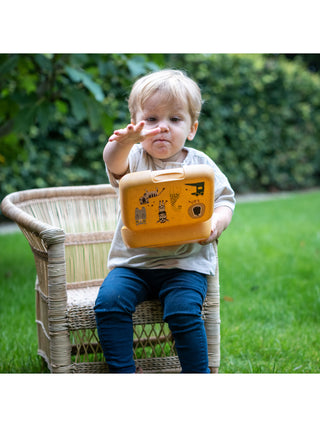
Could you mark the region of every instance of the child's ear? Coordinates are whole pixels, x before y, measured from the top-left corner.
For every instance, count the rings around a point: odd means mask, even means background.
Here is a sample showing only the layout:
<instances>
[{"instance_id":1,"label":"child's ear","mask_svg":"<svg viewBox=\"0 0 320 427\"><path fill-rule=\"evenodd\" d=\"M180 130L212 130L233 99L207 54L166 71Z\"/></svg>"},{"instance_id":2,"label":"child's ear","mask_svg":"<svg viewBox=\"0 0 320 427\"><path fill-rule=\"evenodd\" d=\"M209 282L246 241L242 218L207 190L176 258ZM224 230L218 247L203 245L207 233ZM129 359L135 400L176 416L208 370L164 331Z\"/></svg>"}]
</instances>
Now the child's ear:
<instances>
[{"instance_id":1,"label":"child's ear","mask_svg":"<svg viewBox=\"0 0 320 427\"><path fill-rule=\"evenodd\" d=\"M196 134L198 127L198 121L195 121L191 127L190 132L187 138L190 141L192 141L194 138Z\"/></svg>"}]
</instances>

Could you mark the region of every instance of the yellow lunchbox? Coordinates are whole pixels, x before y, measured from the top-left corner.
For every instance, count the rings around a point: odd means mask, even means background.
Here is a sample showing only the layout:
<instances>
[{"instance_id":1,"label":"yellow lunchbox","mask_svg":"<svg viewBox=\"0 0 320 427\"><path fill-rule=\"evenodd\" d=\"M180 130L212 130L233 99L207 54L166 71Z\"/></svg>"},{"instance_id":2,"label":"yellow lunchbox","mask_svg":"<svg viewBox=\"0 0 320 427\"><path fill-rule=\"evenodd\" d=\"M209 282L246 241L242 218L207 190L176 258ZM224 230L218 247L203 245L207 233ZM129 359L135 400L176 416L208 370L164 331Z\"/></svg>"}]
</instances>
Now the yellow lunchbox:
<instances>
[{"instance_id":1,"label":"yellow lunchbox","mask_svg":"<svg viewBox=\"0 0 320 427\"><path fill-rule=\"evenodd\" d=\"M190 165L181 168L153 171L145 171L130 173L124 176L120 181L120 201L122 220L124 224L121 231L123 240L127 246L132 248L176 245L204 240L209 237L211 230L211 221L214 205L214 171L209 165Z\"/></svg>"}]
</instances>

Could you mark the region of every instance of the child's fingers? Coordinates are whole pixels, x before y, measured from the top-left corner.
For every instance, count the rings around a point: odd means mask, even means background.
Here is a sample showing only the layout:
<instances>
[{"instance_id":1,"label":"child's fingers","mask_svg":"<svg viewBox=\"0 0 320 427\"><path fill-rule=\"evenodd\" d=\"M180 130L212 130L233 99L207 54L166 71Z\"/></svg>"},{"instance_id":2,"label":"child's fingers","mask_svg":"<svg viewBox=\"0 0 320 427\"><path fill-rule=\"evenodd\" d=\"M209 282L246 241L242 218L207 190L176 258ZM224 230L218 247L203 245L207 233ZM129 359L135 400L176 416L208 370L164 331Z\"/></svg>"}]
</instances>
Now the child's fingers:
<instances>
[{"instance_id":1,"label":"child's fingers","mask_svg":"<svg viewBox=\"0 0 320 427\"><path fill-rule=\"evenodd\" d=\"M162 128L158 127L156 128L155 128L151 130L146 130L144 133L145 136L153 136L158 134L161 133L161 129Z\"/></svg>"},{"instance_id":2,"label":"child's fingers","mask_svg":"<svg viewBox=\"0 0 320 427\"><path fill-rule=\"evenodd\" d=\"M199 244L203 245L207 245L211 243L219 237L218 233L219 234L217 229L216 228L212 230L210 235L206 240L200 241L199 240Z\"/></svg>"},{"instance_id":3,"label":"child's fingers","mask_svg":"<svg viewBox=\"0 0 320 427\"><path fill-rule=\"evenodd\" d=\"M118 140L122 138L127 134L127 130L125 129L118 129L120 130L115 130L113 134L109 137L108 141L111 142L115 140Z\"/></svg>"},{"instance_id":4,"label":"child's fingers","mask_svg":"<svg viewBox=\"0 0 320 427\"><path fill-rule=\"evenodd\" d=\"M145 121L142 121L138 122L136 126L136 130L141 130L143 129L145 125Z\"/></svg>"},{"instance_id":5,"label":"child's fingers","mask_svg":"<svg viewBox=\"0 0 320 427\"><path fill-rule=\"evenodd\" d=\"M109 141L112 140L117 139L119 137L124 137L133 130L133 125L128 125L126 128L115 130L113 134L109 139Z\"/></svg>"},{"instance_id":6,"label":"child's fingers","mask_svg":"<svg viewBox=\"0 0 320 427\"><path fill-rule=\"evenodd\" d=\"M142 130L145 124L145 122L141 121L143 122L140 122L136 125L132 124L132 123L128 125L125 129L126 132L131 133L141 133Z\"/></svg>"},{"instance_id":7,"label":"child's fingers","mask_svg":"<svg viewBox=\"0 0 320 427\"><path fill-rule=\"evenodd\" d=\"M126 128L115 130L113 134L109 139L110 142L115 141L123 141L125 140L139 142L143 140L148 136L152 136L157 134L161 132L161 130L159 127L154 129L148 130L144 130L145 122L141 121L135 125L131 123Z\"/></svg>"},{"instance_id":8,"label":"child's fingers","mask_svg":"<svg viewBox=\"0 0 320 427\"><path fill-rule=\"evenodd\" d=\"M115 136L123 135L125 133L126 129L118 129L120 130L115 130L114 133Z\"/></svg>"}]
</instances>

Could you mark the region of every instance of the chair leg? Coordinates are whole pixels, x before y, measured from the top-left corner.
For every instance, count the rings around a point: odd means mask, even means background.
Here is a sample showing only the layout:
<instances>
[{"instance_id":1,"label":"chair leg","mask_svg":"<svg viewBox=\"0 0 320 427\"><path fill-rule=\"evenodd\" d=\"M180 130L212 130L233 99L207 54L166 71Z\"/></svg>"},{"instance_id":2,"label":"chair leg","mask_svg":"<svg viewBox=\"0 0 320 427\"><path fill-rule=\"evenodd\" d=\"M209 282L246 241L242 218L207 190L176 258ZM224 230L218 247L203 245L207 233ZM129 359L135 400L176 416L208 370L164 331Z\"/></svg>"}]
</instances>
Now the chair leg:
<instances>
[{"instance_id":1,"label":"chair leg","mask_svg":"<svg viewBox=\"0 0 320 427\"><path fill-rule=\"evenodd\" d=\"M219 372L219 368L213 367L214 368L210 368L210 372L213 374L218 374Z\"/></svg>"}]
</instances>

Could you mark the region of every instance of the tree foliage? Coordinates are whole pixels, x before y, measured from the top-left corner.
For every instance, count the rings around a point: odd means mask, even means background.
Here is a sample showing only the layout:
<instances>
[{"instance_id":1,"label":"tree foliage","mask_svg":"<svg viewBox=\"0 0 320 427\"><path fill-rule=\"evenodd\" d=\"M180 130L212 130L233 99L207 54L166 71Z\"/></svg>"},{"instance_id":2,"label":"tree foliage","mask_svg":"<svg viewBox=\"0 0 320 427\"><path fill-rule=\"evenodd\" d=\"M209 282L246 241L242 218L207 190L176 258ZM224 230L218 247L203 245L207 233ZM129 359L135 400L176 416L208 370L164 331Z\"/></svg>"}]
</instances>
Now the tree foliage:
<instances>
[{"instance_id":1,"label":"tree foliage","mask_svg":"<svg viewBox=\"0 0 320 427\"><path fill-rule=\"evenodd\" d=\"M96 54L5 54L0 57L0 200L9 192L30 188L50 186L92 184L107 182L102 159L102 151L107 137L116 128L125 126L129 120L127 97L134 80L147 72L170 67L183 69L200 84L205 100L198 133L194 143L196 148L202 149L220 165L237 191L262 190L285 190L319 185L320 175L319 143L320 139L320 79L318 75L307 70L301 62L291 61L282 56L258 55L234 55Z\"/></svg>"}]
</instances>

